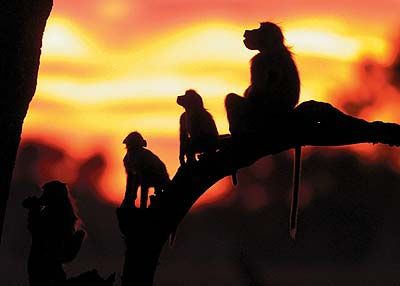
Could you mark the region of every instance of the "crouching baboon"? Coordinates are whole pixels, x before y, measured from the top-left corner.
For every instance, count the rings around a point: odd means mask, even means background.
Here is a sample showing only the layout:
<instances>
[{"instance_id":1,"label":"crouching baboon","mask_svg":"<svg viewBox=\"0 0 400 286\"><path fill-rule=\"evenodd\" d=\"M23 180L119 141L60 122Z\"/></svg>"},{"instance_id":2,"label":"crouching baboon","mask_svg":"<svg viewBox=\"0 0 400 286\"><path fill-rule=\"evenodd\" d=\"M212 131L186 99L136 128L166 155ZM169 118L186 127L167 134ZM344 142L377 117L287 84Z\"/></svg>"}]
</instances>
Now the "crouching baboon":
<instances>
[{"instance_id":1,"label":"crouching baboon","mask_svg":"<svg viewBox=\"0 0 400 286\"><path fill-rule=\"evenodd\" d=\"M134 131L130 133L123 141L127 148L127 152L123 160L125 169L127 176L126 190L123 202L123 206L135 207L134 203L137 197L137 192L140 185L141 189L141 193L140 208L147 208L148 192L150 187L154 187L156 196L165 190L170 181L170 179L165 164L153 153L150 150L146 149L147 143L139 132Z\"/></svg>"},{"instance_id":2,"label":"crouching baboon","mask_svg":"<svg viewBox=\"0 0 400 286\"><path fill-rule=\"evenodd\" d=\"M66 274L63 268L63 264L70 262L77 256L83 242L85 232L76 228L78 218L73 207L67 186L63 183L59 181L52 181L42 185L43 192L41 197L29 197L24 200L22 204L24 208L28 209L28 229L31 233L32 237L32 244L28 259L29 286L54 285L65 285L66 281Z\"/></svg>"},{"instance_id":3,"label":"crouching baboon","mask_svg":"<svg viewBox=\"0 0 400 286\"><path fill-rule=\"evenodd\" d=\"M300 89L300 81L298 71L291 52L284 43L284 37L280 27L273 23L269 22L265 22L260 24L259 28L251 30L246 30L244 34L244 44L248 49L260 51L251 60L251 68L250 66L251 77L250 86L245 90L244 97L234 94L227 95L225 102L230 131L233 136L244 136L248 134L266 133L276 122L290 115L294 108L298 104ZM301 150L300 146L295 149L295 164L294 183L290 227L291 237L295 237L296 228L298 193L300 172L300 164Z\"/></svg>"},{"instance_id":4,"label":"crouching baboon","mask_svg":"<svg viewBox=\"0 0 400 286\"><path fill-rule=\"evenodd\" d=\"M183 107L185 111L180 118L180 149L179 160L181 165L185 164L185 155L186 157L186 162L195 162L195 155L199 153L212 152L216 150L218 146L219 134L214 120L212 116L204 107L203 101L200 95L194 90L190 89L185 92L185 94L177 97L177 104Z\"/></svg>"}]
</instances>

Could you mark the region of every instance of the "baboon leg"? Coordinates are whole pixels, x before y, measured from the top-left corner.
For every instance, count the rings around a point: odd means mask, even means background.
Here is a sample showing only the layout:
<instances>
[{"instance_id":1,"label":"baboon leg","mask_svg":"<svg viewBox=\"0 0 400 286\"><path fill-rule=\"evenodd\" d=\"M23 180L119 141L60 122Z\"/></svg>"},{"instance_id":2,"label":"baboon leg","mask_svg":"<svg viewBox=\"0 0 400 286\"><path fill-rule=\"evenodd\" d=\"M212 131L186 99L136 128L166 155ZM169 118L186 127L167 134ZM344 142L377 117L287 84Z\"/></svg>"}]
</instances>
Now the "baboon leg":
<instances>
[{"instance_id":1,"label":"baboon leg","mask_svg":"<svg viewBox=\"0 0 400 286\"><path fill-rule=\"evenodd\" d=\"M155 190L154 193L157 197L158 196L162 193L162 188L159 186L158 186L153 189Z\"/></svg>"},{"instance_id":2,"label":"baboon leg","mask_svg":"<svg viewBox=\"0 0 400 286\"><path fill-rule=\"evenodd\" d=\"M226 96L225 101L225 106L227 114L229 125L229 129L232 134L249 131L245 129L247 125L246 121L248 118L247 114L249 108L248 104L247 99L234 93L231 93Z\"/></svg>"},{"instance_id":3,"label":"baboon leg","mask_svg":"<svg viewBox=\"0 0 400 286\"><path fill-rule=\"evenodd\" d=\"M192 163L196 161L195 154L196 154L195 150L195 146L193 145L195 145L193 141L191 141L190 143L189 141L188 150L186 155L187 161L185 162L190 163Z\"/></svg>"},{"instance_id":4,"label":"baboon leg","mask_svg":"<svg viewBox=\"0 0 400 286\"><path fill-rule=\"evenodd\" d=\"M127 180L125 193L122 205L126 207L134 207L136 198L137 198L137 193L139 185L137 178L131 175L128 175Z\"/></svg>"},{"instance_id":5,"label":"baboon leg","mask_svg":"<svg viewBox=\"0 0 400 286\"><path fill-rule=\"evenodd\" d=\"M125 200L130 204L134 204L137 197L137 190L135 191L131 190L133 191L128 191L125 195L124 201Z\"/></svg>"},{"instance_id":6,"label":"baboon leg","mask_svg":"<svg viewBox=\"0 0 400 286\"><path fill-rule=\"evenodd\" d=\"M142 209L148 208L147 207L148 194L149 188L147 186L142 186L141 189L140 207Z\"/></svg>"}]
</instances>

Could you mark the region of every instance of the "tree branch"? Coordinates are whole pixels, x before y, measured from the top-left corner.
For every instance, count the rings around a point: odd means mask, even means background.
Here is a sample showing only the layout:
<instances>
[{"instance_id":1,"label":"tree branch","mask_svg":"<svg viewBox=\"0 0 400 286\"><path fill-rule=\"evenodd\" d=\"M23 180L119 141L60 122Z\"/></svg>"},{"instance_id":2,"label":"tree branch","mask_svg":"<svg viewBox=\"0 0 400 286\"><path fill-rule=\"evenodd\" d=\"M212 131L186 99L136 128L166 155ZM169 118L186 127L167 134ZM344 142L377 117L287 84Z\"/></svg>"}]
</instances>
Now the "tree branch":
<instances>
[{"instance_id":1,"label":"tree branch","mask_svg":"<svg viewBox=\"0 0 400 286\"><path fill-rule=\"evenodd\" d=\"M261 132L257 134L248 134L226 139L218 152L205 155L197 162L180 167L172 180L171 184L167 190L153 200L148 209L129 209L120 208L117 212L121 230L125 236L127 248L126 257L123 274L123 285L152 285L159 255L165 242L199 197L215 183L226 176L231 175L235 170L249 166L262 157L274 154L300 146L334 146L361 143L381 143L400 146L400 126L396 124L377 122L369 122L346 115L328 104L311 101L300 105L292 115L270 124Z\"/></svg>"}]
</instances>

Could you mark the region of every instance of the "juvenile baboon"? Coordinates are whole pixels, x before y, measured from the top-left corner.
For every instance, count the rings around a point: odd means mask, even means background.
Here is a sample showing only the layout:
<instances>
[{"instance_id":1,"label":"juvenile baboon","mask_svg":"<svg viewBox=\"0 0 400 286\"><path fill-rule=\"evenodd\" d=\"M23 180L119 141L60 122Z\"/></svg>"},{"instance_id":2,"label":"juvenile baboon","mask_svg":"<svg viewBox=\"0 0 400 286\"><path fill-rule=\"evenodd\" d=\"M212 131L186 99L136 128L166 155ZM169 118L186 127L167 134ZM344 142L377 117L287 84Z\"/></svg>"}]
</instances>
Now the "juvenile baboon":
<instances>
[{"instance_id":1,"label":"juvenile baboon","mask_svg":"<svg viewBox=\"0 0 400 286\"><path fill-rule=\"evenodd\" d=\"M130 133L123 141L127 148L127 152L123 160L125 169L127 176L126 190L123 202L124 206L135 207L134 203L137 197L137 192L140 185L141 189L141 193L140 208L147 208L148 192L150 187L154 187L156 195L160 194L163 190L165 190L170 181L170 179L165 164L153 153L150 150L146 149L147 143L139 132L134 131Z\"/></svg>"},{"instance_id":2,"label":"juvenile baboon","mask_svg":"<svg viewBox=\"0 0 400 286\"><path fill-rule=\"evenodd\" d=\"M260 24L259 28L251 30L246 30L244 34L244 44L248 49L260 51L251 60L251 77L250 86L245 90L244 97L234 94L228 94L225 100L225 106L230 127L230 131L233 136L238 136L253 133L265 133L273 126L275 122L288 116L297 104L299 99L300 87L300 81L297 68L290 51L285 44L283 34L279 26L270 22L265 22ZM295 236L296 228L298 196L299 181L300 175L301 149L300 146L295 149L295 160L294 183L290 224L290 232L293 239Z\"/></svg>"},{"instance_id":3,"label":"juvenile baboon","mask_svg":"<svg viewBox=\"0 0 400 286\"><path fill-rule=\"evenodd\" d=\"M198 153L212 152L216 150L218 146L218 139L219 137L217 128L214 120L212 116L204 107L203 101L200 95L194 90L190 89L185 92L185 94L177 97L177 104L183 107L185 111L180 118L180 149L179 160L181 165L185 164L185 155L186 157L186 162L191 162L195 161L195 155Z\"/></svg>"},{"instance_id":4,"label":"juvenile baboon","mask_svg":"<svg viewBox=\"0 0 400 286\"><path fill-rule=\"evenodd\" d=\"M43 192L42 197L28 197L22 202L23 207L29 210L28 215L28 229L31 233L32 237L32 244L28 259L29 286L44 285L65 285L66 281L66 274L63 268L63 264L70 262L75 258L81 247L85 234L84 230L77 230L76 226L78 218L73 207L67 186L63 183L59 181L51 181L42 186Z\"/></svg>"}]
</instances>

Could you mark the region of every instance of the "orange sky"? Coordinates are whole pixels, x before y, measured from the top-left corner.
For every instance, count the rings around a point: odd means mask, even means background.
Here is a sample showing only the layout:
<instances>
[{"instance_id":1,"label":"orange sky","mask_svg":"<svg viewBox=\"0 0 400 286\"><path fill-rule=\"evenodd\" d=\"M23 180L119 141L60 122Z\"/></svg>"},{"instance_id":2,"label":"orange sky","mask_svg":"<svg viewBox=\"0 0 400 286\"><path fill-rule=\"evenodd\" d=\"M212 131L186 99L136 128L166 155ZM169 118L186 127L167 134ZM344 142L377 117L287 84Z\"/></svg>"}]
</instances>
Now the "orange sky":
<instances>
[{"instance_id":1,"label":"orange sky","mask_svg":"<svg viewBox=\"0 0 400 286\"><path fill-rule=\"evenodd\" d=\"M150 148L166 162L170 175L174 174L178 165L178 119L182 110L175 102L176 97L189 88L195 88L203 96L206 106L216 119L220 133L226 133L228 128L223 107L224 96L229 92L241 93L247 86L249 77L248 62L254 53L245 49L242 43L244 29L257 27L259 21L274 20L283 27L288 43L294 51L301 75L302 85L301 100L315 99L336 102L334 91L341 87L353 86L355 67L362 58L368 57L383 65L389 64L393 57L392 43L400 27L400 0L366 1L327 1L307 0L255 1L233 0L214 1L160 0L137 1L127 0L56 1L46 29L37 91L25 121L23 139L34 138L58 145L77 158L82 159L98 151L104 152L107 156L108 170L102 184L106 198L116 203L120 200L125 182L122 161L124 150L121 141L128 132L138 130L146 137ZM208 200L227 189L223 185L208 193ZM398 114L386 115L386 120L400 121ZM383 110L367 119L381 115Z\"/></svg>"}]
</instances>

